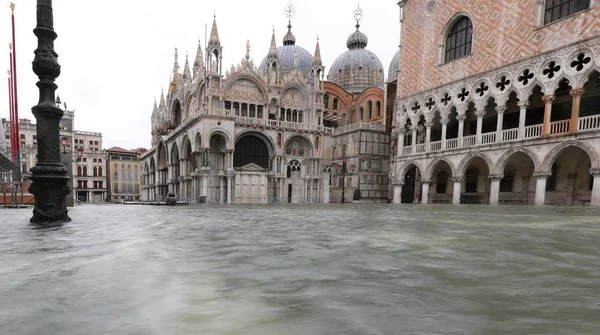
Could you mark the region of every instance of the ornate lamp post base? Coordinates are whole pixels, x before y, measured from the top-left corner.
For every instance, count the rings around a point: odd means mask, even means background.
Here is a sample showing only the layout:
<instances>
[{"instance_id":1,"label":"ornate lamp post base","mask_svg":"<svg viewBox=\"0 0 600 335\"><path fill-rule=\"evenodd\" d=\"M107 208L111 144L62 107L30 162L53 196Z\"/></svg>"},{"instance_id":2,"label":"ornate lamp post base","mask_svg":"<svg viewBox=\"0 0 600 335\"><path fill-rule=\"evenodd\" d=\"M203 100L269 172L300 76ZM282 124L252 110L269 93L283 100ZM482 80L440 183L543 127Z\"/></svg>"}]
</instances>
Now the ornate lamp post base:
<instances>
[{"instance_id":1,"label":"ornate lamp post base","mask_svg":"<svg viewBox=\"0 0 600 335\"><path fill-rule=\"evenodd\" d=\"M39 103L31 109L37 121L36 127L38 142L38 163L31 169L32 175L32 183L29 190L35 197L35 207L30 222L37 224L53 224L71 221L66 204L66 196L71 192L68 184L69 178L67 170L61 161L60 146L60 137L59 122L63 115L63 111L56 105L55 96L56 85L55 80L60 74L60 66L57 60L58 56L54 50L54 41L57 36L53 28L52 0L37 0L37 25L34 32L38 39L38 46L35 52L35 58L33 62L33 70L38 76L39 80L37 84L40 94Z\"/></svg>"}]
</instances>

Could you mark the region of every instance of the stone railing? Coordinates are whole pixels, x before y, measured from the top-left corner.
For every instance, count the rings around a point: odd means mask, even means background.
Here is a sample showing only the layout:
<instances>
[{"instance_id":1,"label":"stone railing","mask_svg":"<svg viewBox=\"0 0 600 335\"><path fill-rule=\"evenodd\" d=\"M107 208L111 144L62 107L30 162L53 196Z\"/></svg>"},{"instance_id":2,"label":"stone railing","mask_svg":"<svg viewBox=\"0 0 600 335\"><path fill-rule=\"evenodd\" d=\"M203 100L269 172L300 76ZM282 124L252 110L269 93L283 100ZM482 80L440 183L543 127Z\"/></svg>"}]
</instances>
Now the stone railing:
<instances>
[{"instance_id":1,"label":"stone railing","mask_svg":"<svg viewBox=\"0 0 600 335\"><path fill-rule=\"evenodd\" d=\"M274 120L268 120L259 118L245 117L240 117L235 117L236 123L247 125L269 126L270 127L291 129L305 131L318 131L333 134L334 128L317 125L284 121Z\"/></svg>"},{"instance_id":2,"label":"stone railing","mask_svg":"<svg viewBox=\"0 0 600 335\"><path fill-rule=\"evenodd\" d=\"M444 141L437 141L428 143L419 143L413 148L411 144L404 146L400 152L403 156L428 152L432 152L465 147L471 147L481 145L487 145L496 143L516 141L526 139L533 139L542 137L543 129L543 124L537 124L520 128L515 128L503 130L499 133L497 131L480 134L479 142L477 135L464 136L461 143L458 138L446 139L444 146ZM574 133L571 127L571 119L549 122L549 134L544 136L553 135L561 135ZM600 114L579 118L577 131L600 130Z\"/></svg>"},{"instance_id":3,"label":"stone railing","mask_svg":"<svg viewBox=\"0 0 600 335\"><path fill-rule=\"evenodd\" d=\"M366 130L385 131L385 125L379 123L363 122L362 121L357 123L352 124L342 127L338 128L335 130L335 134L338 135L354 131L361 130Z\"/></svg>"}]
</instances>

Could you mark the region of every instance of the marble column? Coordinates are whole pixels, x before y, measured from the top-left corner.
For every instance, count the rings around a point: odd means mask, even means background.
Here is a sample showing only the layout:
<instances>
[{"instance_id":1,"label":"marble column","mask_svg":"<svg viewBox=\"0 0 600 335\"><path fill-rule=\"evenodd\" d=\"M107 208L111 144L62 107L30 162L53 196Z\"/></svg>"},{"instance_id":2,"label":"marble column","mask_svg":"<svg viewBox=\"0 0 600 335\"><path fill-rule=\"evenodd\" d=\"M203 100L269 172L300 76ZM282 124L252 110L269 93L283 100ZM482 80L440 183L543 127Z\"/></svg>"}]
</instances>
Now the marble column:
<instances>
[{"instance_id":1,"label":"marble column","mask_svg":"<svg viewBox=\"0 0 600 335\"><path fill-rule=\"evenodd\" d=\"M403 183L399 182L395 182L394 185L393 204L399 204L401 203L401 199Z\"/></svg>"},{"instance_id":2,"label":"marble column","mask_svg":"<svg viewBox=\"0 0 600 335\"><path fill-rule=\"evenodd\" d=\"M453 198L452 203L455 204L460 204L460 200L462 187L463 177L452 177L453 185Z\"/></svg>"},{"instance_id":3,"label":"marble column","mask_svg":"<svg viewBox=\"0 0 600 335\"><path fill-rule=\"evenodd\" d=\"M490 188L490 193L489 204L492 205L498 205L499 201L500 184L501 180L505 177L501 174L493 174L488 177L489 178L491 183Z\"/></svg>"},{"instance_id":4,"label":"marble column","mask_svg":"<svg viewBox=\"0 0 600 335\"><path fill-rule=\"evenodd\" d=\"M424 204L428 204L429 202L429 195L430 181L428 180L422 180L421 182L422 188L421 199L422 197L421 203Z\"/></svg>"},{"instance_id":5,"label":"marble column","mask_svg":"<svg viewBox=\"0 0 600 335\"><path fill-rule=\"evenodd\" d=\"M426 122L425 125L426 129L425 146L425 150L426 152L430 151L431 133L431 129L433 125L433 123L431 122Z\"/></svg>"},{"instance_id":6,"label":"marble column","mask_svg":"<svg viewBox=\"0 0 600 335\"><path fill-rule=\"evenodd\" d=\"M525 138L525 134L526 116L526 112L529 105L529 101L523 101L518 103L518 107L520 108L519 119L518 138L520 139Z\"/></svg>"},{"instance_id":7,"label":"marble column","mask_svg":"<svg viewBox=\"0 0 600 335\"><path fill-rule=\"evenodd\" d=\"M475 116L477 117L476 134L476 144L481 144L482 142L482 122L483 118L486 114L487 113L483 110L475 112Z\"/></svg>"},{"instance_id":8,"label":"marble column","mask_svg":"<svg viewBox=\"0 0 600 335\"><path fill-rule=\"evenodd\" d=\"M542 135L550 135L551 129L550 122L551 124L551 119L552 105L555 98L553 95L542 96L542 101L543 101L545 105L544 114L544 120L542 130ZM537 198L537 193L536 195L536 200Z\"/></svg>"},{"instance_id":9,"label":"marble column","mask_svg":"<svg viewBox=\"0 0 600 335\"><path fill-rule=\"evenodd\" d=\"M584 93L584 88L578 88L570 91L570 95L572 96L572 104L571 117L569 127L569 132L574 133L578 131L579 119L581 100L581 98Z\"/></svg>"},{"instance_id":10,"label":"marble column","mask_svg":"<svg viewBox=\"0 0 600 335\"><path fill-rule=\"evenodd\" d=\"M547 180L552 174L551 172L537 172L539 173L534 173L534 178L536 178L536 184L535 205L537 206L544 205L545 203L546 184Z\"/></svg>"},{"instance_id":11,"label":"marble column","mask_svg":"<svg viewBox=\"0 0 600 335\"><path fill-rule=\"evenodd\" d=\"M221 204L225 203L225 177L221 176L219 176L219 185L220 197L219 201Z\"/></svg>"},{"instance_id":12,"label":"marble column","mask_svg":"<svg viewBox=\"0 0 600 335\"><path fill-rule=\"evenodd\" d=\"M227 203L229 204L233 203L232 198L232 176L227 176Z\"/></svg>"},{"instance_id":13,"label":"marble column","mask_svg":"<svg viewBox=\"0 0 600 335\"><path fill-rule=\"evenodd\" d=\"M208 176L210 172L208 169L204 169L204 170L202 173L202 196L206 197L207 203L208 201Z\"/></svg>"},{"instance_id":14,"label":"marble column","mask_svg":"<svg viewBox=\"0 0 600 335\"><path fill-rule=\"evenodd\" d=\"M416 153L417 135L417 128L419 128L415 125L411 127L412 134L411 141L412 150L411 151L413 154Z\"/></svg>"},{"instance_id":15,"label":"marble column","mask_svg":"<svg viewBox=\"0 0 600 335\"><path fill-rule=\"evenodd\" d=\"M503 140L503 124L504 114L508 107L504 106L498 106L496 107L497 117L497 122L496 137L495 142L502 142Z\"/></svg>"},{"instance_id":16,"label":"marble column","mask_svg":"<svg viewBox=\"0 0 600 335\"><path fill-rule=\"evenodd\" d=\"M329 191L330 188L329 183L329 174L326 174L324 178L323 176L322 183L322 203L327 204L329 204L330 200L330 196Z\"/></svg>"},{"instance_id":17,"label":"marble column","mask_svg":"<svg viewBox=\"0 0 600 335\"><path fill-rule=\"evenodd\" d=\"M458 147L462 147L463 145L464 125L464 121L466 120L466 116L464 115L459 115L455 118L457 119L459 123L458 134Z\"/></svg>"},{"instance_id":18,"label":"marble column","mask_svg":"<svg viewBox=\"0 0 600 335\"><path fill-rule=\"evenodd\" d=\"M594 179L593 182L592 192L591 197L591 206L600 206L600 168L590 168L590 173Z\"/></svg>"},{"instance_id":19,"label":"marble column","mask_svg":"<svg viewBox=\"0 0 600 335\"><path fill-rule=\"evenodd\" d=\"M398 140L396 147L396 157L399 157L403 155L403 151L405 139L406 130L403 128L401 128L398 132Z\"/></svg>"},{"instance_id":20,"label":"marble column","mask_svg":"<svg viewBox=\"0 0 600 335\"><path fill-rule=\"evenodd\" d=\"M441 150L446 149L446 145L447 129L447 124L449 120L444 118L443 117L440 121L442 126L441 143L441 147L443 149Z\"/></svg>"}]
</instances>

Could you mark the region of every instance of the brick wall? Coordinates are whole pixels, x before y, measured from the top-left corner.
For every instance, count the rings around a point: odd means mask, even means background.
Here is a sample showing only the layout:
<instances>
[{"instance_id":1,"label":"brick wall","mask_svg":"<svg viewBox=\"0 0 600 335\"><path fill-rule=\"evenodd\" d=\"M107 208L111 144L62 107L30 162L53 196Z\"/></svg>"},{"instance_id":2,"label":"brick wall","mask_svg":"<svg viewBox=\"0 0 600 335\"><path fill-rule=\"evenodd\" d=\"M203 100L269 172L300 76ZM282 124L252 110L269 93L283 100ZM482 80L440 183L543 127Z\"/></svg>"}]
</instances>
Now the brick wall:
<instances>
[{"instance_id":1,"label":"brick wall","mask_svg":"<svg viewBox=\"0 0 600 335\"><path fill-rule=\"evenodd\" d=\"M400 81L398 96L403 98L419 92L435 88L478 73L485 72L548 51L568 45L580 40L600 35L600 0L591 0L590 9L553 23L543 26L536 25L537 0L407 0L404 6L404 20L402 30L402 43ZM443 35L449 24L461 12L467 14L473 21L474 29L472 55L441 65L439 45L443 42Z\"/></svg>"}]
</instances>

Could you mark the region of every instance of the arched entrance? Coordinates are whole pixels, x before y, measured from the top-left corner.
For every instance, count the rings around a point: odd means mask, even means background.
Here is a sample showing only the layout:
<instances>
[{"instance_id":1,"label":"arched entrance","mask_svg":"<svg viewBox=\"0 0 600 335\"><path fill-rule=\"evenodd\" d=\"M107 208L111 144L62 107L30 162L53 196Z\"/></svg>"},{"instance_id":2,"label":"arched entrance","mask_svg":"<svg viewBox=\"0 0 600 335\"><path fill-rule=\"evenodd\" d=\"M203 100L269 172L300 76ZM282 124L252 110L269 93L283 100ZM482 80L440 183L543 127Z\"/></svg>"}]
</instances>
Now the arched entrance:
<instances>
[{"instance_id":1,"label":"arched entrance","mask_svg":"<svg viewBox=\"0 0 600 335\"><path fill-rule=\"evenodd\" d=\"M459 171L462 171L463 179L460 191L460 203L465 204L485 204L489 203L490 185L488 178L491 170L490 165L483 156L475 155L476 156L467 157L459 167Z\"/></svg>"},{"instance_id":2,"label":"arched entrance","mask_svg":"<svg viewBox=\"0 0 600 335\"><path fill-rule=\"evenodd\" d=\"M222 133L218 132L211 135L209 139L208 162L208 166L210 170L210 174L208 179L207 192L208 192L207 201L213 203L225 203L227 199L226 180L226 174L230 165L227 156L227 137Z\"/></svg>"},{"instance_id":3,"label":"arched entrance","mask_svg":"<svg viewBox=\"0 0 600 335\"><path fill-rule=\"evenodd\" d=\"M161 142L158 148L158 178L157 182L158 186L156 200L160 201L165 200L168 192L167 179L168 181L168 169L167 152L165 144Z\"/></svg>"},{"instance_id":4,"label":"arched entrance","mask_svg":"<svg viewBox=\"0 0 600 335\"><path fill-rule=\"evenodd\" d=\"M428 198L430 203L440 203L447 204L452 203L453 183L452 185L453 168L450 163L450 162L442 158L439 158L431 163L427 169L425 176L426 179L430 179L431 182L429 186L429 194Z\"/></svg>"},{"instance_id":5,"label":"arched entrance","mask_svg":"<svg viewBox=\"0 0 600 335\"><path fill-rule=\"evenodd\" d=\"M585 204L590 202L593 184L593 177L590 173L591 163L590 155L584 150L582 146L572 145L568 145L554 153L551 153L546 162L545 167L550 167L550 171L546 180L544 202L546 204L562 205Z\"/></svg>"},{"instance_id":6,"label":"arched entrance","mask_svg":"<svg viewBox=\"0 0 600 335\"><path fill-rule=\"evenodd\" d=\"M413 165L404 175L404 184L402 189L401 198L401 203L418 203L420 199L420 188L421 174L417 167Z\"/></svg>"},{"instance_id":7,"label":"arched entrance","mask_svg":"<svg viewBox=\"0 0 600 335\"><path fill-rule=\"evenodd\" d=\"M171 151L172 173L172 185L170 188L171 193L174 193L177 198L180 199L182 195L181 196L180 180L181 172L179 158L179 150L177 144L173 144Z\"/></svg>"},{"instance_id":8,"label":"arched entrance","mask_svg":"<svg viewBox=\"0 0 600 335\"><path fill-rule=\"evenodd\" d=\"M268 139L264 139L262 134L254 133L247 133L239 137L236 142L233 165L236 171L235 194L235 202L244 203L268 203L269 199L269 190L272 183L269 179L268 173L271 167L270 158L270 153L273 146Z\"/></svg>"},{"instance_id":9,"label":"arched entrance","mask_svg":"<svg viewBox=\"0 0 600 335\"><path fill-rule=\"evenodd\" d=\"M507 152L498 162L497 172L502 178L499 185L499 191L498 202L506 204L533 204L535 199L535 193L536 181L533 175L538 167L537 158L534 163L534 154L522 148Z\"/></svg>"}]
</instances>

